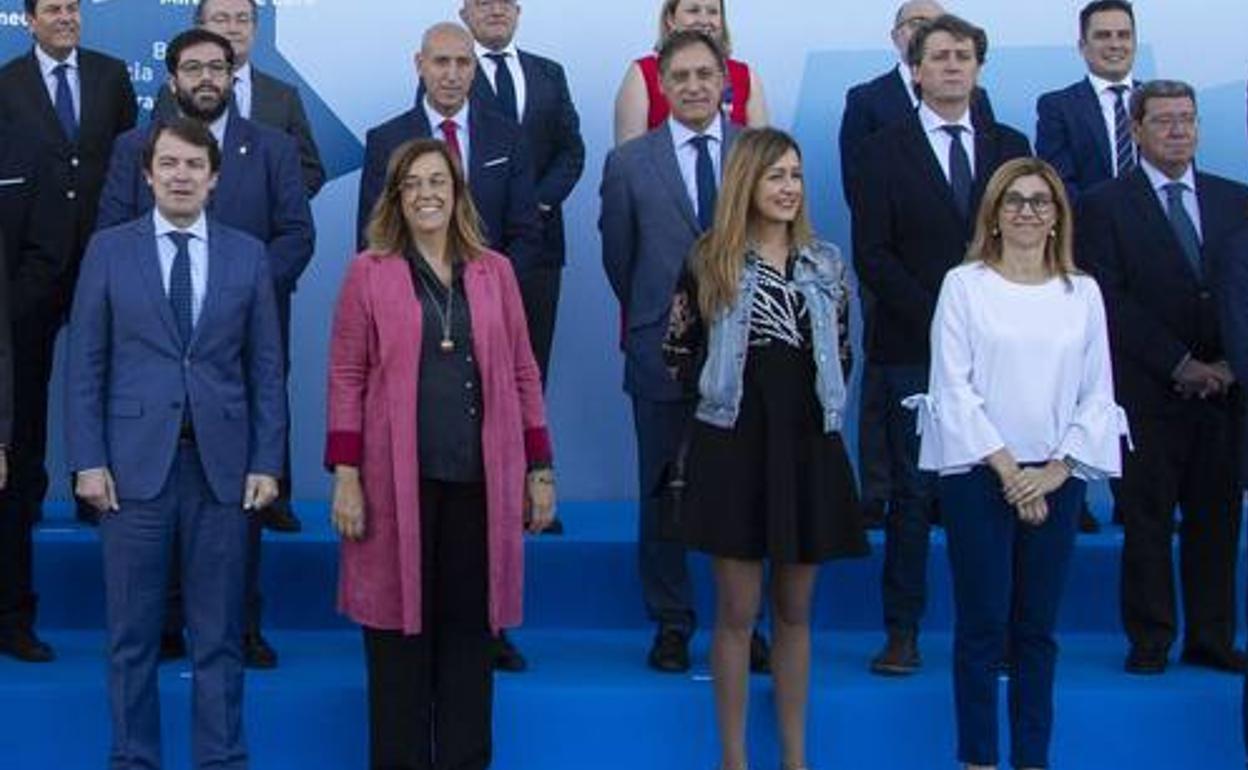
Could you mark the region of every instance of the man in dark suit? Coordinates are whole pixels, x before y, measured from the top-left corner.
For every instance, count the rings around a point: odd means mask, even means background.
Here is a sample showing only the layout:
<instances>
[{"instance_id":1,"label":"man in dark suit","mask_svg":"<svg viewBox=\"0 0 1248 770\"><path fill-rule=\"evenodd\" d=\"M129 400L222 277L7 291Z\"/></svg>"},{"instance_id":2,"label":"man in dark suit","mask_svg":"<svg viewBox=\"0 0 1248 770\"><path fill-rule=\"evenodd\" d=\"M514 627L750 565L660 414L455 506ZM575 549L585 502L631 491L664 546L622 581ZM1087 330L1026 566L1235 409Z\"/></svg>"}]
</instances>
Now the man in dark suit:
<instances>
[{"instance_id":1,"label":"man in dark suit","mask_svg":"<svg viewBox=\"0 0 1248 770\"><path fill-rule=\"evenodd\" d=\"M984 31L955 16L944 15L917 29L907 52L920 102L917 111L866 139L859 150L851 195L856 268L860 279L877 299L875 323L867 352L868 366L878 366L885 390L886 432L894 488L887 525L883 583L884 617L889 641L872 662L872 671L882 674L909 674L921 666L917 636L926 598L926 573L929 538L928 514L935 493L932 476L918 470L918 441L913 413L900 405L904 397L927 390L929 360L929 329L944 274L963 259L986 182L1004 161L1030 154L1026 137L1011 128L973 116L972 95L988 47Z\"/></svg>"},{"instance_id":2,"label":"man in dark suit","mask_svg":"<svg viewBox=\"0 0 1248 770\"><path fill-rule=\"evenodd\" d=\"M155 195L155 209L130 222L97 232L88 247L70 321L68 339L67 448L78 495L100 511L108 633L109 690L113 729L110 768L161 767L160 710L156 671L167 578L173 551L180 555L187 616L194 640L192 754L195 767L246 768L242 723L243 659L241 641L243 587L250 517L277 494L286 417L281 333L265 244L208 216L205 206L222 164L213 135L201 121L178 118L150 133L142 167Z\"/></svg>"},{"instance_id":3,"label":"man in dark suit","mask_svg":"<svg viewBox=\"0 0 1248 770\"><path fill-rule=\"evenodd\" d=\"M215 33L196 28L176 36L169 44L165 62L180 112L207 125L223 150L220 176L207 207L217 221L248 233L266 245L277 301L284 351L288 351L291 298L300 276L313 255L315 233L301 175L296 144L288 135L233 115L229 110L233 51L228 41ZM101 203L99 217L101 228L129 221L148 211L154 203L153 192L142 174L142 149L159 123L129 132L118 139ZM244 649L250 666L269 669L277 663L276 654L259 633L260 599L257 583L260 552L260 517L253 517L253 541L247 573L247 622ZM176 605L172 607L165 651L170 657L180 654L181 624Z\"/></svg>"},{"instance_id":4,"label":"man in dark suit","mask_svg":"<svg viewBox=\"0 0 1248 770\"><path fill-rule=\"evenodd\" d=\"M125 65L117 59L80 47L81 25L78 0L25 0L26 19L35 41L31 51L0 67L0 122L12 123L36 141L25 148L40 164L52 194L35 215L65 231L58 257L62 266L37 307L23 319L23 332L15 349L15 396L22 407L16 414L10 485L5 514L38 520L49 482L45 467L48 391L55 338L70 303L79 260L94 226L99 196L114 137L134 126L137 114L136 97ZM85 507L80 510L80 518L91 519Z\"/></svg>"},{"instance_id":5,"label":"man in dark suit","mask_svg":"<svg viewBox=\"0 0 1248 770\"><path fill-rule=\"evenodd\" d=\"M565 252L562 204L571 193L583 171L585 151L579 128L579 117L573 104L562 67L553 61L516 48L514 38L520 13L518 0L495 2L464 0L459 15L473 35L477 64L471 98L479 104L493 104L497 111L520 124L533 166L542 239L539 259L518 276L529 328L529 335L545 384L548 373Z\"/></svg>"},{"instance_id":6,"label":"man in dark suit","mask_svg":"<svg viewBox=\"0 0 1248 770\"><path fill-rule=\"evenodd\" d=\"M1083 195L1078 220L1077 254L1101 285L1107 307L1117 398L1128 413L1135 450L1125 455L1118 500L1125 526L1121 586L1123 624L1130 643L1125 669L1138 674L1163 673L1178 626L1172 559L1175 505L1181 510L1180 569L1185 620L1184 661L1228 671L1244 671L1244 654L1234 648L1236 617L1234 582L1240 524L1239 465L1243 394L1227 362L1216 297L1219 277L1215 258L1230 234L1243 225L1248 207L1248 187L1194 169L1198 132L1196 94L1186 83L1155 81L1136 87L1131 103L1132 133L1140 154L1138 168Z\"/></svg>"},{"instance_id":7,"label":"man in dark suit","mask_svg":"<svg viewBox=\"0 0 1248 770\"><path fill-rule=\"evenodd\" d=\"M451 23L438 23L425 32L416 64L422 87L417 106L368 131L360 186L357 222L359 248L365 247L364 233L375 202L381 192L390 155L401 144L415 138L433 137L445 140L463 163L474 204L480 215L489 246L510 258L519 276L545 261L538 218L538 198L531 159L519 125L496 112L493 103L484 104L468 99L477 67L472 38L466 29Z\"/></svg>"},{"instance_id":8,"label":"man in dark suit","mask_svg":"<svg viewBox=\"0 0 1248 770\"><path fill-rule=\"evenodd\" d=\"M918 108L918 97L912 85L910 68L905 59L909 43L916 29L945 13L940 4L929 0L911 0L898 7L890 36L902 63L870 81L854 86L848 91L839 136L843 190L847 204L852 205L850 194L855 156L863 141L881 129L910 115ZM879 369L868 364L863 370L858 437L859 465L865 521L869 527L878 528L884 525L887 503L893 494L885 426L885 390ZM864 321L864 345L868 346L872 328L874 301L865 287L859 284L860 300ZM987 93L977 87L972 108L978 118L992 122L993 114Z\"/></svg>"},{"instance_id":9,"label":"man in dark suit","mask_svg":"<svg viewBox=\"0 0 1248 770\"><path fill-rule=\"evenodd\" d=\"M722 51L705 33L690 31L671 34L659 54L661 84L673 110L668 121L646 134L616 147L607 157L601 189L602 208L600 218L604 268L613 291L624 310L624 388L632 398L638 454L639 494L639 558L643 595L649 615L659 626L649 654L649 666L661 671L680 672L689 670L688 640L695 628L691 587L682 544L660 540L659 508L655 493L662 471L673 459L696 403L667 372L661 352L673 295L681 270L696 239L711 226L720 174L737 131L717 111L727 66Z\"/></svg>"}]
</instances>

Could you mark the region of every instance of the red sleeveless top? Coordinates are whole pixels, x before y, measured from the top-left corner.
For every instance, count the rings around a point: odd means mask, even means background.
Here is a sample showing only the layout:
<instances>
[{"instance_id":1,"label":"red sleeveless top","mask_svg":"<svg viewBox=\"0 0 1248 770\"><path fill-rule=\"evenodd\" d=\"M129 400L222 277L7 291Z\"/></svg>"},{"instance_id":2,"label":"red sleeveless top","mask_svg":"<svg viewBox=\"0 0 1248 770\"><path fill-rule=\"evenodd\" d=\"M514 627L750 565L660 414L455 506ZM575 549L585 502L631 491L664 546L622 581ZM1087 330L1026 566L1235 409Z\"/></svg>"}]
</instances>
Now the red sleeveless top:
<instances>
[{"instance_id":1,"label":"red sleeveless top","mask_svg":"<svg viewBox=\"0 0 1248 770\"><path fill-rule=\"evenodd\" d=\"M745 126L747 122L747 106L750 96L751 75L748 65L734 59L727 59L727 81L723 97L723 106L730 122L740 126ZM660 89L658 59L657 54L651 54L635 61L643 76L647 91L649 106L647 121L647 128L652 129L664 122L670 114L669 103Z\"/></svg>"}]
</instances>

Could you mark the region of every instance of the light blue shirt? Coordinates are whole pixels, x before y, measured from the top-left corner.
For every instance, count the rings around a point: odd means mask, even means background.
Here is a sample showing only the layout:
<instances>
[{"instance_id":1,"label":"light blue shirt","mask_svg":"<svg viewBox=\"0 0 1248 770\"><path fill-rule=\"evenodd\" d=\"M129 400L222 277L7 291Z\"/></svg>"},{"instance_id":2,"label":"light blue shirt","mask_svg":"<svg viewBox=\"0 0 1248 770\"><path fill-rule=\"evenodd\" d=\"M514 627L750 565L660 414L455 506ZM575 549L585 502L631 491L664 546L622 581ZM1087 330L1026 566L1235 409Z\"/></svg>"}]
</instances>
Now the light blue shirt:
<instances>
[{"instance_id":1,"label":"light blue shirt","mask_svg":"<svg viewBox=\"0 0 1248 770\"><path fill-rule=\"evenodd\" d=\"M1194 170L1193 164L1189 164L1183 175L1178 179L1171 179L1141 156L1140 165L1159 199L1162 211L1168 215L1169 210L1168 197L1165 187L1170 184L1176 182L1184 185L1183 196L1183 204L1196 230L1197 235L1203 243L1203 236L1198 198L1196 192Z\"/></svg>"},{"instance_id":2,"label":"light blue shirt","mask_svg":"<svg viewBox=\"0 0 1248 770\"><path fill-rule=\"evenodd\" d=\"M56 104L57 78L54 72L55 68L61 64L67 65L66 76L72 97L74 113L77 120L81 123L81 90L78 63L78 52L76 48L69 54L63 62L58 61L46 53L37 43L34 50L49 97L51 105Z\"/></svg>"},{"instance_id":3,"label":"light blue shirt","mask_svg":"<svg viewBox=\"0 0 1248 770\"><path fill-rule=\"evenodd\" d=\"M198 322L206 291L208 267L208 249L206 217L202 212L196 222L184 230L175 226L162 216L158 209L153 209L153 217L163 288L167 296L169 294L172 269L177 250L173 240L166 236L173 232L184 232L192 236L188 244L190 260L192 291L192 326Z\"/></svg>"},{"instance_id":4,"label":"light blue shirt","mask_svg":"<svg viewBox=\"0 0 1248 770\"><path fill-rule=\"evenodd\" d=\"M722 117L717 115L709 126L700 134L682 124L674 118L668 118L679 170L694 210L698 215L697 164L697 150L691 141L699 136L709 136L708 148L717 182L721 179L721 159L723 139Z\"/></svg>"},{"instance_id":5,"label":"light blue shirt","mask_svg":"<svg viewBox=\"0 0 1248 770\"><path fill-rule=\"evenodd\" d=\"M240 116L245 119L251 119L252 103L252 69L249 61L237 69L233 76L232 91L236 108Z\"/></svg>"}]
</instances>

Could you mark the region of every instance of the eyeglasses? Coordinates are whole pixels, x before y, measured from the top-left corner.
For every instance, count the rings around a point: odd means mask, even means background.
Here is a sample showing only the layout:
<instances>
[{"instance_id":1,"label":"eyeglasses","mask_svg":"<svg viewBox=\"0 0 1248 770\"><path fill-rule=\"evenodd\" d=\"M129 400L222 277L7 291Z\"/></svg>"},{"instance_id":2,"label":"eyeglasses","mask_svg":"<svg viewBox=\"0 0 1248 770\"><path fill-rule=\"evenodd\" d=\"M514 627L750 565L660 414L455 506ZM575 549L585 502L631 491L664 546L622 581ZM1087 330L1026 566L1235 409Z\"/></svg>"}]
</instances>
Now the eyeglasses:
<instances>
[{"instance_id":1,"label":"eyeglasses","mask_svg":"<svg viewBox=\"0 0 1248 770\"><path fill-rule=\"evenodd\" d=\"M215 78L222 78L230 74L231 70L229 63L223 60L215 60L206 63L192 60L179 63L177 70L179 74L192 78L201 78L205 71Z\"/></svg>"},{"instance_id":2,"label":"eyeglasses","mask_svg":"<svg viewBox=\"0 0 1248 770\"><path fill-rule=\"evenodd\" d=\"M1003 212L1012 216L1022 213L1025 207L1029 207L1034 215L1038 217L1046 217L1054 211L1055 202L1050 195L1041 193L1028 197L1016 192L1010 192L1003 195L1001 207Z\"/></svg>"},{"instance_id":3,"label":"eyeglasses","mask_svg":"<svg viewBox=\"0 0 1248 770\"><path fill-rule=\"evenodd\" d=\"M1150 128L1162 130L1168 133L1179 127L1185 130L1190 130L1197 125L1198 120L1195 114L1186 113L1175 115L1157 115L1146 118L1143 123Z\"/></svg>"},{"instance_id":4,"label":"eyeglasses","mask_svg":"<svg viewBox=\"0 0 1248 770\"><path fill-rule=\"evenodd\" d=\"M224 12L220 12L207 17L206 21L215 26L226 26L232 22L239 26L250 26L255 22L256 18L251 12L242 12L232 15Z\"/></svg>"}]
</instances>

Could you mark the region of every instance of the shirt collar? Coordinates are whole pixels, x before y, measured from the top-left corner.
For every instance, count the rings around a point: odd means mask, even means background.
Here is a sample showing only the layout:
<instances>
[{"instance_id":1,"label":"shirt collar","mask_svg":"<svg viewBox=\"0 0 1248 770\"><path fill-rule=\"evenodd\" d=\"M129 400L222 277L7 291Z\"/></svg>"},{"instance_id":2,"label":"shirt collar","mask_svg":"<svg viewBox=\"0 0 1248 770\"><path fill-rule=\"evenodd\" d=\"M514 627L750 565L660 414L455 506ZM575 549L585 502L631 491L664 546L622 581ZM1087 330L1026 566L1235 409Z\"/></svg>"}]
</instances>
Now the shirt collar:
<instances>
[{"instance_id":1,"label":"shirt collar","mask_svg":"<svg viewBox=\"0 0 1248 770\"><path fill-rule=\"evenodd\" d=\"M1196 191L1194 171L1194 164L1189 164L1183 175L1177 180L1171 179L1145 158L1140 157L1140 166L1146 174L1151 186L1161 194L1165 194L1165 186L1177 182L1185 186L1186 190L1193 192Z\"/></svg>"},{"instance_id":2,"label":"shirt collar","mask_svg":"<svg viewBox=\"0 0 1248 770\"><path fill-rule=\"evenodd\" d=\"M901 81L909 97L912 106L916 105L920 100L918 99L914 89L910 67L904 62L899 62L896 68L896 75Z\"/></svg>"},{"instance_id":3,"label":"shirt collar","mask_svg":"<svg viewBox=\"0 0 1248 770\"><path fill-rule=\"evenodd\" d=\"M669 123L674 143L677 148L682 147L694 138L701 135L710 137L722 145L723 135L722 117L717 115L709 126L700 134L681 123L673 117L669 117Z\"/></svg>"},{"instance_id":4,"label":"shirt collar","mask_svg":"<svg viewBox=\"0 0 1248 770\"><path fill-rule=\"evenodd\" d=\"M34 46L34 52L42 73L45 78L51 76L54 68L61 64L66 64L71 69L76 70L78 67L78 49L74 48L63 62L55 59L48 54L36 43Z\"/></svg>"},{"instance_id":5,"label":"shirt collar","mask_svg":"<svg viewBox=\"0 0 1248 770\"><path fill-rule=\"evenodd\" d=\"M1095 93L1099 96L1103 94L1112 86L1123 85L1128 88L1127 96L1133 88L1134 80L1132 74L1128 73L1122 80L1116 81L1107 80L1089 72L1087 78Z\"/></svg>"},{"instance_id":6,"label":"shirt collar","mask_svg":"<svg viewBox=\"0 0 1248 770\"><path fill-rule=\"evenodd\" d=\"M438 131L441 124L447 118L434 108L426 96L423 100L423 108L430 126L431 131ZM467 128L469 119L469 100L465 100L464 104L455 115L450 117L457 125L459 129L464 130Z\"/></svg>"},{"instance_id":7,"label":"shirt collar","mask_svg":"<svg viewBox=\"0 0 1248 770\"><path fill-rule=\"evenodd\" d=\"M244 82L250 85L252 77L252 68L249 60L248 62L237 68L232 75L235 82Z\"/></svg>"},{"instance_id":8,"label":"shirt collar","mask_svg":"<svg viewBox=\"0 0 1248 770\"><path fill-rule=\"evenodd\" d=\"M483 59L489 54L500 53L518 61L518 49L513 38L509 44L500 50L495 51L482 45L478 42L474 41L474 46L475 54L478 60Z\"/></svg>"},{"instance_id":9,"label":"shirt collar","mask_svg":"<svg viewBox=\"0 0 1248 770\"><path fill-rule=\"evenodd\" d=\"M939 131L946 125L958 125L963 127L968 136L973 136L975 132L970 116L969 108L958 120L950 122L941 117L923 101L918 108L918 115L925 132L929 134Z\"/></svg>"},{"instance_id":10,"label":"shirt collar","mask_svg":"<svg viewBox=\"0 0 1248 770\"><path fill-rule=\"evenodd\" d=\"M224 154L224 143L231 109L227 108L220 117L207 126L216 139L221 150Z\"/></svg>"},{"instance_id":11,"label":"shirt collar","mask_svg":"<svg viewBox=\"0 0 1248 770\"><path fill-rule=\"evenodd\" d=\"M206 214L202 211L197 219L190 227L183 229L176 226L170 222L160 213L159 209L153 207L153 218L156 238L160 238L172 232L184 232L203 242L207 242L207 233Z\"/></svg>"}]
</instances>

